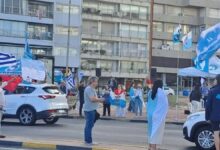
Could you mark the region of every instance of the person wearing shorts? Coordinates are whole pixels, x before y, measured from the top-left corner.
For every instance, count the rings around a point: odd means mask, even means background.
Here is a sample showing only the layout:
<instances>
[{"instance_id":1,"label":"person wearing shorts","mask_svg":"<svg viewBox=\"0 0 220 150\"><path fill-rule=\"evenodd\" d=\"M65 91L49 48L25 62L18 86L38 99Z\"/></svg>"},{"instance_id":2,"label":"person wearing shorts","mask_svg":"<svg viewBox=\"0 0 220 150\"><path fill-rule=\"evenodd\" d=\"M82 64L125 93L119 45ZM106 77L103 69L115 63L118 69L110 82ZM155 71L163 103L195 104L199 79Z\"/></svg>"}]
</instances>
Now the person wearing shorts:
<instances>
[{"instance_id":1,"label":"person wearing shorts","mask_svg":"<svg viewBox=\"0 0 220 150\"><path fill-rule=\"evenodd\" d=\"M220 74L216 76L217 85L212 88L211 89L209 92L207 101L206 106L206 120L210 122L212 127L212 129L214 132L214 138L216 150L220 150L220 136L219 138L220 132L220 99Z\"/></svg>"}]
</instances>

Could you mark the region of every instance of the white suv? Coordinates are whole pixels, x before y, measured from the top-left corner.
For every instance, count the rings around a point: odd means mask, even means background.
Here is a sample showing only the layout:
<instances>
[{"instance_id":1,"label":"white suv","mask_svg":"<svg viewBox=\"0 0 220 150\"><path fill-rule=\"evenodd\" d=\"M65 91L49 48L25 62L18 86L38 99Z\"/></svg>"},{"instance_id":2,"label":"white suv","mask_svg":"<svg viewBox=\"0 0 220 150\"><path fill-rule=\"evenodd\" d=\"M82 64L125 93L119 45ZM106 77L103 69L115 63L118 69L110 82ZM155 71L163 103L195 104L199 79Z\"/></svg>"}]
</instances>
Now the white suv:
<instances>
[{"instance_id":1,"label":"white suv","mask_svg":"<svg viewBox=\"0 0 220 150\"><path fill-rule=\"evenodd\" d=\"M197 147L197 149L202 150L211 150L215 148L214 145L214 141L213 132L211 128L211 126L205 119L205 112L203 111L204 112L200 112L194 113L192 114L187 117L187 121L185 123L183 127L183 134L186 140L190 141L195 143Z\"/></svg>"},{"instance_id":2,"label":"white suv","mask_svg":"<svg viewBox=\"0 0 220 150\"><path fill-rule=\"evenodd\" d=\"M21 124L26 125L33 125L38 120L43 119L45 123L49 124L53 124L56 123L61 116L66 116L68 112L68 105L67 100L65 95L60 92L58 88L54 85L50 84L20 84L14 92L12 93L5 91L5 96L6 102L5 111L3 116L3 120L5 118L18 118Z\"/></svg>"}]
</instances>

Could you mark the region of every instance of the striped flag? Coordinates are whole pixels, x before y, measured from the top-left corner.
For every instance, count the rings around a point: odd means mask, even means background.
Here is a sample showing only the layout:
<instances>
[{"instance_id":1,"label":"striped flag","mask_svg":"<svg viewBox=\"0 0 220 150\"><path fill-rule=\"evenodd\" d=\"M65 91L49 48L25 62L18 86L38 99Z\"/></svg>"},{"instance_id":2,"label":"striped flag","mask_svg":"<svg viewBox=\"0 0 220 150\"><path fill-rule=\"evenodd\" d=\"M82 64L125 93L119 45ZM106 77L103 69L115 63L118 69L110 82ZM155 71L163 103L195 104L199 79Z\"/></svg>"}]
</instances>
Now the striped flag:
<instances>
[{"instance_id":1,"label":"striped flag","mask_svg":"<svg viewBox=\"0 0 220 150\"><path fill-rule=\"evenodd\" d=\"M71 89L75 87L75 84L74 77L71 71L69 71L69 73L67 77L66 78L66 85L67 89Z\"/></svg>"},{"instance_id":2,"label":"striped flag","mask_svg":"<svg viewBox=\"0 0 220 150\"><path fill-rule=\"evenodd\" d=\"M13 66L17 64L17 60L16 60L15 56L9 55L11 54L0 53L0 68L5 67L9 67Z\"/></svg>"}]
</instances>

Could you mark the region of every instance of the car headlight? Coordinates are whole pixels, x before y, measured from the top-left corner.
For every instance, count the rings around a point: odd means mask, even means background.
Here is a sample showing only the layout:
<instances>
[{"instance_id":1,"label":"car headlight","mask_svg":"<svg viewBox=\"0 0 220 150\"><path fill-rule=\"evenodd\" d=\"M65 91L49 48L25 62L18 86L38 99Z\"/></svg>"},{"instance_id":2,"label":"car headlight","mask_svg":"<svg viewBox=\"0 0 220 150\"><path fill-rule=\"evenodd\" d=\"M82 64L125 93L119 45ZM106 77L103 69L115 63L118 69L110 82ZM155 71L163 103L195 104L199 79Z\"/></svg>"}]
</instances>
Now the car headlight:
<instances>
[{"instance_id":1,"label":"car headlight","mask_svg":"<svg viewBox=\"0 0 220 150\"><path fill-rule=\"evenodd\" d=\"M187 119L187 121L191 121L196 119L201 116L199 115L201 114L197 114L195 115L189 116Z\"/></svg>"}]
</instances>

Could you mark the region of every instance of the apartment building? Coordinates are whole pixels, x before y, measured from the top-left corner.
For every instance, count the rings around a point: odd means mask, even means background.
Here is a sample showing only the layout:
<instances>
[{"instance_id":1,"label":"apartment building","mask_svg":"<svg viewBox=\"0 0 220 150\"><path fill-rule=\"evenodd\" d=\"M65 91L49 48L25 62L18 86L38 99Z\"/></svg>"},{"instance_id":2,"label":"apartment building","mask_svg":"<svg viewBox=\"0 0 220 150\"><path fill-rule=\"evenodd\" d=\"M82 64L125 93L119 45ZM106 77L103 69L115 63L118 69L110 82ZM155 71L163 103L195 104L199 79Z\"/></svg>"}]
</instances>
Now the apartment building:
<instances>
[{"instance_id":1,"label":"apartment building","mask_svg":"<svg viewBox=\"0 0 220 150\"><path fill-rule=\"evenodd\" d=\"M176 78L177 68L181 68L193 66L192 60L195 56L196 45L200 34L203 30L211 26L220 22L220 5L219 0L159 0L155 0L154 9L154 14L153 31L154 29L153 38L153 42L152 67L156 68L158 77L160 77L169 85L176 85ZM172 34L174 30L179 24L183 25L182 26L182 30L183 34L185 34L192 30L193 36L193 45L191 49L183 51L181 44L173 44L172 39ZM188 79L183 80L183 84L187 84L185 83L190 80ZM178 63L178 56L179 58L179 66Z\"/></svg>"},{"instance_id":2,"label":"apartment building","mask_svg":"<svg viewBox=\"0 0 220 150\"><path fill-rule=\"evenodd\" d=\"M65 67L66 65L67 40L68 28L69 4L69 0L0 0L0 51L2 52L11 53L19 57L23 55L25 40L25 34L28 33L28 40L31 48L35 54L38 54L50 56L55 56L55 67ZM81 0L71 0L71 9L70 13L71 17L70 24L70 44L69 67L79 67L80 60L80 56L81 26L82 21L81 16Z\"/></svg>"},{"instance_id":3,"label":"apartment building","mask_svg":"<svg viewBox=\"0 0 220 150\"><path fill-rule=\"evenodd\" d=\"M112 77L116 77L122 84L129 80L137 79L137 80L146 78L148 71L148 59L149 53L148 48L149 8L149 4L147 0L83 0L82 16L83 20L82 29L81 54L81 68L86 76L95 75L95 68L102 68L102 76L101 80L105 81Z\"/></svg>"}]
</instances>

